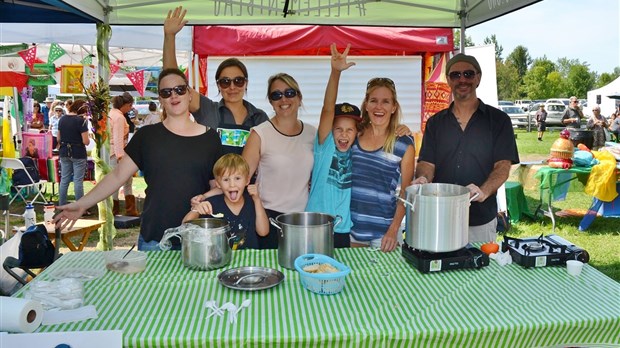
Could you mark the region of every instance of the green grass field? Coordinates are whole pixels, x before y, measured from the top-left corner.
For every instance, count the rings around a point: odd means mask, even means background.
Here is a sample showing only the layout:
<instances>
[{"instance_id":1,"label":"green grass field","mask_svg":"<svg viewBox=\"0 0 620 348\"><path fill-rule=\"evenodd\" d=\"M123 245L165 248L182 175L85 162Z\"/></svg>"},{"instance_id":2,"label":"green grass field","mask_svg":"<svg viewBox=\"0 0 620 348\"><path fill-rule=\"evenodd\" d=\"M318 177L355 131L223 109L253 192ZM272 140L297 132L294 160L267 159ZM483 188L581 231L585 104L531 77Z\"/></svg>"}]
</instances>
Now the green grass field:
<instances>
[{"instance_id":1,"label":"green grass field","mask_svg":"<svg viewBox=\"0 0 620 348\"><path fill-rule=\"evenodd\" d=\"M577 229L582 217L556 217L557 226L553 233L550 218L539 216L535 219L524 219L512 225L512 229L506 235L513 237L529 237L554 233L589 251L591 265L615 280L620 282L620 219L614 218L597 218L586 232L581 232ZM520 157L522 162L544 159L548 156L550 146L559 136L559 131L547 132L542 142L537 141L535 131L529 133L523 130L517 130L516 135ZM554 207L561 209L588 209L593 198L582 192L570 192L566 201L554 202ZM119 229L114 243L115 247L127 248L134 244L138 235L138 228ZM539 193L536 187L537 182L531 177L525 185L524 190L530 213L534 212L539 203ZM143 178L134 178L134 195L144 195L145 184ZM12 214L24 214L24 203L13 203L10 208ZM99 237L97 233L92 233L87 248L94 248ZM11 226L23 226L23 218L11 216ZM513 166L513 171L509 180L517 182L518 166ZM37 221L43 221L43 209L37 205ZM91 189L93 183L85 182L85 192ZM69 198L71 201L73 193L71 184L69 191ZM48 198L51 191L51 185L48 189ZM56 201L57 197L51 199Z\"/></svg>"}]
</instances>

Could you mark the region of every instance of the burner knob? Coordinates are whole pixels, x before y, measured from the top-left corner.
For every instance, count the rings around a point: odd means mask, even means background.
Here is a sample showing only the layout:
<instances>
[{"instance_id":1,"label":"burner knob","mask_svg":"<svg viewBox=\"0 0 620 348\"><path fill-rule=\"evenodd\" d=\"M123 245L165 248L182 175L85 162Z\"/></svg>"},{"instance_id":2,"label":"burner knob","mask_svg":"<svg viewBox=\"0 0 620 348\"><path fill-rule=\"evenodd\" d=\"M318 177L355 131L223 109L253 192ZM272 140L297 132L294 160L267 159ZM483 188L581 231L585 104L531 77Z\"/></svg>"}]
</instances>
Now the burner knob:
<instances>
[{"instance_id":1,"label":"burner knob","mask_svg":"<svg viewBox=\"0 0 620 348\"><path fill-rule=\"evenodd\" d=\"M574 255L575 260L576 260L580 261L584 263L588 263L589 259L589 253L585 250L578 250Z\"/></svg>"}]
</instances>

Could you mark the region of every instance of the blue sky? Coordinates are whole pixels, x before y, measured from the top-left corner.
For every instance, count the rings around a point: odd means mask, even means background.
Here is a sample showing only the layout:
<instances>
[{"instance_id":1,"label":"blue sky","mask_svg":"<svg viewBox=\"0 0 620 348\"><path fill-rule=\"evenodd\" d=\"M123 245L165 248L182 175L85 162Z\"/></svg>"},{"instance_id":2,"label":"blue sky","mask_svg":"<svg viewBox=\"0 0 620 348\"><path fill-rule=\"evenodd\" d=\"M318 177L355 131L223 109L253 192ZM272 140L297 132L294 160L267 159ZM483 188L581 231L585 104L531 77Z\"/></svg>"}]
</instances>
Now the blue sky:
<instances>
[{"instance_id":1,"label":"blue sky","mask_svg":"<svg viewBox=\"0 0 620 348\"><path fill-rule=\"evenodd\" d=\"M589 63L590 70L600 73L607 72L612 72L615 67L620 66L620 0L544 0L535 4L479 25L466 29L466 35L470 37L476 45L482 45L485 37L495 34L498 42L503 48L502 58L506 58L519 44L527 48L532 58L537 58L545 55L554 62L559 58L564 57Z\"/></svg>"}]
</instances>

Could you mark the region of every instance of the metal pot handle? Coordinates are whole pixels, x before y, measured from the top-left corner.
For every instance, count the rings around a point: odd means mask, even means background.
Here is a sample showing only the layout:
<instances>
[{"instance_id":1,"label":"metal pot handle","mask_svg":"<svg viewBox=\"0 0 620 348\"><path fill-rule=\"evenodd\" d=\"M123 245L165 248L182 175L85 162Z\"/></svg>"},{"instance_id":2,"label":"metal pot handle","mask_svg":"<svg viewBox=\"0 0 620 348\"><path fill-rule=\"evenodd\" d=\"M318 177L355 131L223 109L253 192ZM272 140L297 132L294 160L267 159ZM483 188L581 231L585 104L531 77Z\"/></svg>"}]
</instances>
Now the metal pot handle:
<instances>
[{"instance_id":1,"label":"metal pot handle","mask_svg":"<svg viewBox=\"0 0 620 348\"><path fill-rule=\"evenodd\" d=\"M343 219L340 215L336 215L335 220L334 218L334 223L333 227L335 228L338 225L343 221Z\"/></svg>"},{"instance_id":2,"label":"metal pot handle","mask_svg":"<svg viewBox=\"0 0 620 348\"><path fill-rule=\"evenodd\" d=\"M162 238L159 243L159 245L160 249L165 251L169 250L172 246L170 239L174 237L177 237L182 240L182 233L186 228L185 224L179 225L181 226L166 229Z\"/></svg>"},{"instance_id":3,"label":"metal pot handle","mask_svg":"<svg viewBox=\"0 0 620 348\"><path fill-rule=\"evenodd\" d=\"M281 237L284 238L283 232L281 227L278 224L276 220L271 217L270 216L269 220L271 224L279 230L280 230Z\"/></svg>"},{"instance_id":4,"label":"metal pot handle","mask_svg":"<svg viewBox=\"0 0 620 348\"><path fill-rule=\"evenodd\" d=\"M399 196L395 196L397 200L401 201L404 205L409 206L410 209L413 213L414 209L414 205L406 200L402 198Z\"/></svg>"},{"instance_id":5,"label":"metal pot handle","mask_svg":"<svg viewBox=\"0 0 620 348\"><path fill-rule=\"evenodd\" d=\"M469 201L470 203L479 196L479 193L475 193L472 197L470 197Z\"/></svg>"}]
</instances>

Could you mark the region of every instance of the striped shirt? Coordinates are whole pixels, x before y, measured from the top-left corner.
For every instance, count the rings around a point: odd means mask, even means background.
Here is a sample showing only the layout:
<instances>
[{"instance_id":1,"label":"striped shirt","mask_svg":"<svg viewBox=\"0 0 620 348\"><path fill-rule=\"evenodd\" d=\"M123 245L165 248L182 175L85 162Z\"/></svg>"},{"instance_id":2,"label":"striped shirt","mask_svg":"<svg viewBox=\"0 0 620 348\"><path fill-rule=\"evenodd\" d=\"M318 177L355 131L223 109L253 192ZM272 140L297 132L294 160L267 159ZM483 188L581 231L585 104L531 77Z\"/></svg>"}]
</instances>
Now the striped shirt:
<instances>
[{"instance_id":1,"label":"striped shirt","mask_svg":"<svg viewBox=\"0 0 620 348\"><path fill-rule=\"evenodd\" d=\"M414 140L408 136L397 138L393 153L385 153L382 148L374 151L366 151L361 149L357 140L352 147L352 156L353 168L351 202L351 215L353 226L351 233L354 238L359 241L368 241L383 237L392 222L396 208L396 190L400 183L401 171L400 165L408 146L414 146Z\"/></svg>"}]
</instances>

